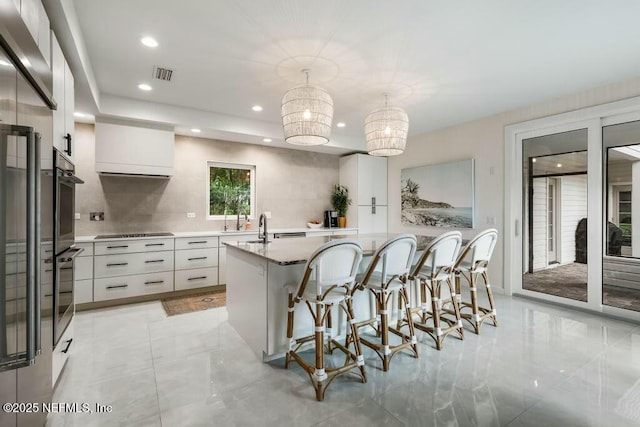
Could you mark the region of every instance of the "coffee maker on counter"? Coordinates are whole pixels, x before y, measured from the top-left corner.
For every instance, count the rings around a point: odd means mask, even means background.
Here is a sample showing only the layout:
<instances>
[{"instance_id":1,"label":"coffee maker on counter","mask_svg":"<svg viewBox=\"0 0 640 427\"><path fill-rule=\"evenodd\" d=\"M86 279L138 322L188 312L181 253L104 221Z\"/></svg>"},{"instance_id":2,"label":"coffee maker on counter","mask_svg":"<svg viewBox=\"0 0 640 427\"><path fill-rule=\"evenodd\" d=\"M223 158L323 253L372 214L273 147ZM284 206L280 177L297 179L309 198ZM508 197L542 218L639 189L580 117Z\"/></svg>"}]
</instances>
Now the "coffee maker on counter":
<instances>
[{"instance_id":1,"label":"coffee maker on counter","mask_svg":"<svg viewBox=\"0 0 640 427\"><path fill-rule=\"evenodd\" d=\"M336 210L326 210L324 213L324 227L327 228L338 228L338 215Z\"/></svg>"}]
</instances>

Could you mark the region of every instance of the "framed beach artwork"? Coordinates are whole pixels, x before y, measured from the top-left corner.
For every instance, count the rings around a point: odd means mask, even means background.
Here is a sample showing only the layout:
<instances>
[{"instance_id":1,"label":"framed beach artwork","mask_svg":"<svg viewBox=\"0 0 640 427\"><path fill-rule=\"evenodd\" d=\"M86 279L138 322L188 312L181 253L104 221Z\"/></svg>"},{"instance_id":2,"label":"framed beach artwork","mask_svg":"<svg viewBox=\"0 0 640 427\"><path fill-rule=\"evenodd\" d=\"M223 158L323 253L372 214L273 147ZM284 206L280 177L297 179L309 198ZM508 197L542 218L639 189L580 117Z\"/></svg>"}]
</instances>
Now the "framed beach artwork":
<instances>
[{"instance_id":1,"label":"framed beach artwork","mask_svg":"<svg viewBox=\"0 0 640 427\"><path fill-rule=\"evenodd\" d=\"M408 225L414 225L459 228L473 228L474 224L474 159L402 169L401 174L401 223Z\"/></svg>"}]
</instances>

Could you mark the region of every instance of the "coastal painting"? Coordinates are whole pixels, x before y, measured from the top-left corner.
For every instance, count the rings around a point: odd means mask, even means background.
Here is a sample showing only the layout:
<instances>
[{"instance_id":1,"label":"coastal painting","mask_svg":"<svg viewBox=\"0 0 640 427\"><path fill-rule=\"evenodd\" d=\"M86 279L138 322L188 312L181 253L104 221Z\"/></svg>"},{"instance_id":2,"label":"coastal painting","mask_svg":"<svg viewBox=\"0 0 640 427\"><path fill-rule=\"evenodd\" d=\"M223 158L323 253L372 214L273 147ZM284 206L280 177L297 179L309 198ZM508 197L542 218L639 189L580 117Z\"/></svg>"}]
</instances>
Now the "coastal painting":
<instances>
[{"instance_id":1,"label":"coastal painting","mask_svg":"<svg viewBox=\"0 0 640 427\"><path fill-rule=\"evenodd\" d=\"M401 174L401 220L403 224L413 225L459 228L474 228L474 163L472 158L468 160L402 169Z\"/></svg>"}]
</instances>

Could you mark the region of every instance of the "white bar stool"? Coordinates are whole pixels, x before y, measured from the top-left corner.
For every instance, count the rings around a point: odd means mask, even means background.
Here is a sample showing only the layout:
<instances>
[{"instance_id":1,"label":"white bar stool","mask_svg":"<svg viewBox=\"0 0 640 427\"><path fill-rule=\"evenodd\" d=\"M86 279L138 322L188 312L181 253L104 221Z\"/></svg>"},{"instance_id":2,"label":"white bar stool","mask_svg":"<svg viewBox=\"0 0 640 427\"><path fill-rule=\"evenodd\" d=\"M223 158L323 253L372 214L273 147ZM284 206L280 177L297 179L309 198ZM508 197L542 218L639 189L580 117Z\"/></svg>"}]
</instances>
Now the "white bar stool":
<instances>
[{"instance_id":1,"label":"white bar stool","mask_svg":"<svg viewBox=\"0 0 640 427\"><path fill-rule=\"evenodd\" d=\"M410 348L417 359L418 355L417 342L409 304L407 285L408 277L416 250L416 236L409 234L402 234L386 241L375 253L367 271L358 280L358 284L354 291L368 289L373 295L376 305L376 314L381 318L378 324L378 316L356 323L356 329L366 326L372 326L380 338L380 343L375 343L361 336L360 339L363 344L373 349L383 361L383 370L388 371L391 358L399 351L406 348ZM398 294L398 319L406 315L409 335L402 332L398 329L389 326L389 306L394 293ZM389 345L389 331L402 339L402 343L397 345Z\"/></svg>"},{"instance_id":2,"label":"white bar stool","mask_svg":"<svg viewBox=\"0 0 640 427\"><path fill-rule=\"evenodd\" d=\"M335 378L354 369L358 371L363 383L367 381L363 356L350 302L358 267L362 258L362 247L357 241L350 239L340 239L326 243L313 253L306 264L303 276L299 283L285 286L288 292L288 309L287 336L290 342L284 365L288 368L291 359L296 362L306 371L315 390L317 400L323 400L326 390ZM326 368L324 354L325 332L333 306L339 306L346 315L349 330L344 345L328 336L329 352L333 345L346 354L344 365L337 368ZM302 302L307 306L314 321L314 334L299 338L293 338L295 305ZM315 348L315 363L308 363L299 353L302 345L313 341ZM354 351L349 350L349 343L353 343Z\"/></svg>"},{"instance_id":3,"label":"white bar stool","mask_svg":"<svg viewBox=\"0 0 640 427\"><path fill-rule=\"evenodd\" d=\"M419 261L414 267L410 278L419 281L421 305L411 309L411 316L418 315L418 320L414 319L414 327L425 332L435 341L437 350L441 350L444 339L450 332L457 332L461 340L465 338L453 281L453 268L458 256L462 242L461 233L457 231L451 231L436 237L425 250ZM453 319L448 316L448 312L443 309L442 300L443 282L445 291L451 295L451 299ZM398 326L407 323L408 319L405 318L398 322ZM427 301L427 293L431 300L431 305ZM446 323L448 327L442 328L442 322Z\"/></svg>"},{"instance_id":4,"label":"white bar stool","mask_svg":"<svg viewBox=\"0 0 640 427\"><path fill-rule=\"evenodd\" d=\"M485 320L490 318L496 327L498 324L494 300L488 276L488 266L497 242L499 232L495 229L489 229L480 233L473 239L467 245L458 258L454 267L456 283L456 289L460 309L471 308L471 313L465 313L461 314L462 318L468 321L473 327L476 334L479 334L480 327ZM480 307L478 303L478 276L481 276L484 282L489 304L489 308ZM461 300L460 286L460 277L462 276L468 281L470 288L470 302L465 302Z\"/></svg>"}]
</instances>

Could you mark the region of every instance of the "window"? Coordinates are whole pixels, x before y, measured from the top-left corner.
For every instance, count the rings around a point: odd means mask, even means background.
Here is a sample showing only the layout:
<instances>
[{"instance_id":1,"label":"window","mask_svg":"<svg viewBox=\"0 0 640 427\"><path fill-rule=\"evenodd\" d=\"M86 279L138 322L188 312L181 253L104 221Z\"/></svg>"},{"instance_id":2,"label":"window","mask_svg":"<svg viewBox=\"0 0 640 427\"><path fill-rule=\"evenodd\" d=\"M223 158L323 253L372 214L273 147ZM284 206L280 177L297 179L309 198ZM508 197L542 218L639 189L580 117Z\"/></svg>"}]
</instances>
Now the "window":
<instances>
[{"instance_id":1,"label":"window","mask_svg":"<svg viewBox=\"0 0 640 427\"><path fill-rule=\"evenodd\" d=\"M616 218L614 218L617 225L622 231L622 246L626 246L631 247L631 229L632 223L631 218L632 214L631 191L630 186L614 186L614 198L617 204L615 207Z\"/></svg>"},{"instance_id":2,"label":"window","mask_svg":"<svg viewBox=\"0 0 640 427\"><path fill-rule=\"evenodd\" d=\"M255 166L251 165L246 165L214 162L207 162L209 179L208 184L207 207L208 205L208 219L222 219L226 216L233 216L238 214L254 217L255 201Z\"/></svg>"}]
</instances>

